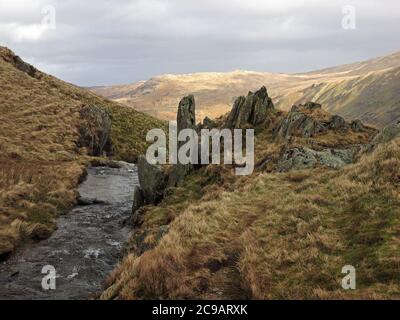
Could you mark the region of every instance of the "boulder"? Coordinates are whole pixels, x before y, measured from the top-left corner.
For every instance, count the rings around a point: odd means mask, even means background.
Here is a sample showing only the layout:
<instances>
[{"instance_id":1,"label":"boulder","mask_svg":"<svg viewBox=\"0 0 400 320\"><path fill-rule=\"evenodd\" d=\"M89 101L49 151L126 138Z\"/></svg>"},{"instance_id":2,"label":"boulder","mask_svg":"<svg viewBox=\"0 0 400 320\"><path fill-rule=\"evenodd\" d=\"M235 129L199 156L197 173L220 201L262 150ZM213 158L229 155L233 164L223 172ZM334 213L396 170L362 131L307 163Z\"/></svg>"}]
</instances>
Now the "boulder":
<instances>
[{"instance_id":1,"label":"boulder","mask_svg":"<svg viewBox=\"0 0 400 320\"><path fill-rule=\"evenodd\" d=\"M108 205L109 203L109 202L97 199L98 198L89 198L83 197L79 195L77 198L77 205L80 206L100 205Z\"/></svg>"},{"instance_id":2,"label":"boulder","mask_svg":"<svg viewBox=\"0 0 400 320\"><path fill-rule=\"evenodd\" d=\"M313 136L317 132L322 131L322 126L319 125L315 120L301 112L295 111L289 113L288 117L283 121L278 131L278 136L288 139L292 136L300 136L308 138Z\"/></svg>"},{"instance_id":3,"label":"boulder","mask_svg":"<svg viewBox=\"0 0 400 320\"><path fill-rule=\"evenodd\" d=\"M140 186L142 190L143 199L145 204L158 204L162 200L166 186L166 177L160 166L156 165L149 164L144 156L139 156L138 161L138 173Z\"/></svg>"},{"instance_id":4,"label":"boulder","mask_svg":"<svg viewBox=\"0 0 400 320\"><path fill-rule=\"evenodd\" d=\"M330 128L334 130L341 130L346 128L346 123L345 119L337 115L333 115L330 121Z\"/></svg>"},{"instance_id":5,"label":"boulder","mask_svg":"<svg viewBox=\"0 0 400 320\"><path fill-rule=\"evenodd\" d=\"M266 121L269 113L273 112L275 108L271 98L268 95L266 87L263 86L261 89L254 93L250 92L247 97L242 96L237 99L234 103L232 110L228 117L226 125L227 128L242 128L247 125L256 126L261 124Z\"/></svg>"},{"instance_id":6,"label":"boulder","mask_svg":"<svg viewBox=\"0 0 400 320\"><path fill-rule=\"evenodd\" d=\"M101 156L105 153L110 155L112 146L111 139L111 127L112 123L111 116L105 108L93 105L88 105L81 108L80 113L82 122L79 128L80 137L78 143L77 142L78 147L86 147L90 156Z\"/></svg>"},{"instance_id":7,"label":"boulder","mask_svg":"<svg viewBox=\"0 0 400 320\"><path fill-rule=\"evenodd\" d=\"M321 104L316 103L312 102L308 102L303 105L294 105L286 118L279 127L277 132L278 136L283 138L288 139L292 136L298 136L306 138L309 138L313 136L317 133L325 131L329 129L329 123L325 122L320 122L311 117L309 111L313 111L318 110L322 108Z\"/></svg>"},{"instance_id":8,"label":"boulder","mask_svg":"<svg viewBox=\"0 0 400 320\"><path fill-rule=\"evenodd\" d=\"M301 106L304 107L306 109L311 110L315 110L322 109L322 105L314 102L308 102Z\"/></svg>"},{"instance_id":9,"label":"boulder","mask_svg":"<svg viewBox=\"0 0 400 320\"><path fill-rule=\"evenodd\" d=\"M13 61L14 64L16 68L34 78L35 78L37 71L37 69L31 65L25 62L18 56L14 56Z\"/></svg>"},{"instance_id":10,"label":"boulder","mask_svg":"<svg viewBox=\"0 0 400 320\"><path fill-rule=\"evenodd\" d=\"M308 148L304 148L298 147L300 148L295 148L285 151L278 163L278 170L281 172L287 172L293 170L297 170L313 168L317 165L317 160L314 153Z\"/></svg>"},{"instance_id":11,"label":"boulder","mask_svg":"<svg viewBox=\"0 0 400 320\"><path fill-rule=\"evenodd\" d=\"M363 132L367 130L367 129L364 125L360 120L355 120L351 122L350 126L353 131L358 132Z\"/></svg>"},{"instance_id":12,"label":"boulder","mask_svg":"<svg viewBox=\"0 0 400 320\"><path fill-rule=\"evenodd\" d=\"M378 145L380 144L389 142L397 137L400 137L400 122L396 123L398 124L393 124L386 127L373 139L372 143L372 147L374 148Z\"/></svg>"},{"instance_id":13,"label":"boulder","mask_svg":"<svg viewBox=\"0 0 400 320\"><path fill-rule=\"evenodd\" d=\"M300 112L300 106L294 105L293 105L290 112Z\"/></svg>"},{"instance_id":14,"label":"boulder","mask_svg":"<svg viewBox=\"0 0 400 320\"><path fill-rule=\"evenodd\" d=\"M349 149L326 149L322 151L318 151L305 147L295 147L297 148L292 148L285 151L278 163L278 170L281 172L287 172L293 170L297 170L314 168L318 165L329 167L334 169L338 169L353 162L357 150Z\"/></svg>"}]
</instances>

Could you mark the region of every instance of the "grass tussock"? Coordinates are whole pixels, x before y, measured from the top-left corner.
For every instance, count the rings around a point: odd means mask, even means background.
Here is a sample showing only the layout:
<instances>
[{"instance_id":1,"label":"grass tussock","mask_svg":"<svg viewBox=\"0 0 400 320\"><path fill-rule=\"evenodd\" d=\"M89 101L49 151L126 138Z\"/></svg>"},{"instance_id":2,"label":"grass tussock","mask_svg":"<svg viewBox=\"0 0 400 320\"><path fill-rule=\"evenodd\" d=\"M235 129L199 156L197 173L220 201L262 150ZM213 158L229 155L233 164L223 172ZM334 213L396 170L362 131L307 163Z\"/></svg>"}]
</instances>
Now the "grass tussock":
<instances>
[{"instance_id":1,"label":"grass tussock","mask_svg":"<svg viewBox=\"0 0 400 320\"><path fill-rule=\"evenodd\" d=\"M400 161L400 138L388 144L381 146L371 154L364 155L359 162L338 171L323 169L282 174L274 173L263 173L240 181L228 190L223 183L218 186L219 191L203 189L202 201L192 201L190 197L182 200L187 204L177 209L168 231L154 247L141 255L131 254L123 261L110 277L102 298L136 299L149 298L203 298L226 299L244 298L257 299L369 299L400 298L400 284L398 280L400 262L398 253L400 229L400 194L398 177ZM342 268L350 264L357 268L357 291L346 291L341 288ZM145 216L158 209L148 208Z\"/></svg>"},{"instance_id":2,"label":"grass tussock","mask_svg":"<svg viewBox=\"0 0 400 320\"><path fill-rule=\"evenodd\" d=\"M44 163L40 162L8 161L2 160L0 171L0 254L11 253L22 240L39 240L47 238L56 227L56 218L61 214L66 213L75 202L76 194L75 190L85 167L76 162Z\"/></svg>"}]
</instances>

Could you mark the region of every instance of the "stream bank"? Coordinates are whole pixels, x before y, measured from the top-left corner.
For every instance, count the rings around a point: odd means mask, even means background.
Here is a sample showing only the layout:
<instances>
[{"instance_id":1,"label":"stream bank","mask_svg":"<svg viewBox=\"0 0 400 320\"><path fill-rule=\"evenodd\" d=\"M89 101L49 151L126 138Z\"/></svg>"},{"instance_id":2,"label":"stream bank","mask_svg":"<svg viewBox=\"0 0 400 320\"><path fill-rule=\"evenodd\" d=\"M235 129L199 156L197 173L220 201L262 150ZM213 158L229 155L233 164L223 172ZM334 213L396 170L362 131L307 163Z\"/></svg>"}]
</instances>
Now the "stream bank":
<instances>
[{"instance_id":1,"label":"stream bank","mask_svg":"<svg viewBox=\"0 0 400 320\"><path fill-rule=\"evenodd\" d=\"M123 224L131 214L134 187L139 184L138 179L137 166L119 161L120 168L98 167L88 167L88 175L86 180L80 185L78 190L81 196L88 203L76 207L72 211L58 219L58 228L49 239L29 245L23 248L8 260L0 264L0 299L51 300L87 299L102 290L103 284L106 277L111 272L122 257L124 245L128 238L131 228ZM47 265L54 266L57 273L55 290L43 290L41 283L46 274L42 274L42 268Z\"/></svg>"}]
</instances>

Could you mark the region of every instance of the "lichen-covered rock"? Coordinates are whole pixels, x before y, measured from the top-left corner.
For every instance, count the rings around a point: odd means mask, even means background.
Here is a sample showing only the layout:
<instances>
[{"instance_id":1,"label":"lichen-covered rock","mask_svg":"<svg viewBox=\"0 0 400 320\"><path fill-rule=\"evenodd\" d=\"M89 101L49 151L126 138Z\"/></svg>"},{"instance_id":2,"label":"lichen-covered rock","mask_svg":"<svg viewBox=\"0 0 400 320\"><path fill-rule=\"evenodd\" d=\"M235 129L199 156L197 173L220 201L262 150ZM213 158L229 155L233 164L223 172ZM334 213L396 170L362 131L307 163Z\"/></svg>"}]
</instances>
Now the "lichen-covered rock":
<instances>
[{"instance_id":1,"label":"lichen-covered rock","mask_svg":"<svg viewBox=\"0 0 400 320\"><path fill-rule=\"evenodd\" d=\"M43 74L30 64L24 61L18 56L8 48L1 47L0 50L0 58L3 58L6 62L11 63L14 67L23 72L34 78L40 79L42 75Z\"/></svg>"},{"instance_id":2,"label":"lichen-covered rock","mask_svg":"<svg viewBox=\"0 0 400 320\"><path fill-rule=\"evenodd\" d=\"M180 186L183 182L186 176L190 174L194 170L194 166L189 164L190 165L185 165L181 164L177 163L179 164L174 165L169 174L167 187L173 187Z\"/></svg>"},{"instance_id":3,"label":"lichen-covered rock","mask_svg":"<svg viewBox=\"0 0 400 320\"><path fill-rule=\"evenodd\" d=\"M78 147L86 147L90 156L102 156L103 153L110 154L112 145L111 140L111 128L112 122L111 117L107 110L100 106L88 105L81 108L80 113L82 122L79 129L80 138L78 142Z\"/></svg>"},{"instance_id":4,"label":"lichen-covered rock","mask_svg":"<svg viewBox=\"0 0 400 320\"><path fill-rule=\"evenodd\" d=\"M369 130L358 120L353 122L349 125L346 123L345 119L337 115L335 115L330 118L321 120L321 115L317 112L314 111L322 109L321 105L313 102L307 102L305 105L293 106L287 117L282 123L277 131L278 135L283 138L288 139L293 136L308 138L312 137L318 133L324 132L328 130L346 130L351 129L356 132L361 132Z\"/></svg>"},{"instance_id":5,"label":"lichen-covered rock","mask_svg":"<svg viewBox=\"0 0 400 320\"><path fill-rule=\"evenodd\" d=\"M333 115L330 121L330 128L334 130L339 130L346 129L346 123L345 119L337 115Z\"/></svg>"},{"instance_id":6,"label":"lichen-covered rock","mask_svg":"<svg viewBox=\"0 0 400 320\"><path fill-rule=\"evenodd\" d=\"M275 108L271 98L268 95L266 87L262 87L261 89L254 93L250 92L247 97L240 96L235 102L231 112L228 117L226 127L231 128L242 128L248 125L256 126L265 122L269 113L273 112Z\"/></svg>"},{"instance_id":7,"label":"lichen-covered rock","mask_svg":"<svg viewBox=\"0 0 400 320\"><path fill-rule=\"evenodd\" d=\"M13 60L15 67L21 71L26 73L30 76L35 78L37 70L36 68L29 64L23 61L19 56L15 56Z\"/></svg>"},{"instance_id":8,"label":"lichen-covered rock","mask_svg":"<svg viewBox=\"0 0 400 320\"><path fill-rule=\"evenodd\" d=\"M356 120L352 121L350 125L351 129L355 132L363 132L367 130L367 129L361 121L362 120Z\"/></svg>"},{"instance_id":9,"label":"lichen-covered rock","mask_svg":"<svg viewBox=\"0 0 400 320\"><path fill-rule=\"evenodd\" d=\"M288 139L292 136L300 136L308 138L314 136L318 132L324 131L323 125L319 123L312 118L301 112L296 110L291 112L290 112L288 116L282 123L278 130L278 136Z\"/></svg>"},{"instance_id":10,"label":"lichen-covered rock","mask_svg":"<svg viewBox=\"0 0 400 320\"><path fill-rule=\"evenodd\" d=\"M356 150L352 149L326 149L322 151L318 151L305 147L296 147L285 151L278 163L278 170L282 172L287 172L293 170L297 170L314 168L318 165L329 167L334 169L338 169L354 161Z\"/></svg>"},{"instance_id":11,"label":"lichen-covered rock","mask_svg":"<svg viewBox=\"0 0 400 320\"><path fill-rule=\"evenodd\" d=\"M389 142L397 137L400 137L400 122L396 123L398 124L393 124L386 127L373 139L372 144L372 148L374 148L378 145L380 144Z\"/></svg>"},{"instance_id":12,"label":"lichen-covered rock","mask_svg":"<svg viewBox=\"0 0 400 320\"><path fill-rule=\"evenodd\" d=\"M166 177L163 171L160 166L156 165L149 164L144 156L139 156L138 161L138 173L140 186L142 190L143 199L145 204L158 204L162 200L166 186Z\"/></svg>"},{"instance_id":13,"label":"lichen-covered rock","mask_svg":"<svg viewBox=\"0 0 400 320\"><path fill-rule=\"evenodd\" d=\"M322 105L314 102L308 102L301 106L304 107L306 109L311 110L315 110L322 109Z\"/></svg>"},{"instance_id":14,"label":"lichen-covered rock","mask_svg":"<svg viewBox=\"0 0 400 320\"><path fill-rule=\"evenodd\" d=\"M185 129L190 129L199 130L198 126L196 126L195 117L195 100L193 96L189 95L181 100L178 107L177 122L177 134L179 135L180 132ZM172 167L169 174L167 186L170 187L174 187L180 185L184 178L189 174L195 169L194 165L190 164L184 165L178 163ZM185 144L180 142L178 146Z\"/></svg>"},{"instance_id":15,"label":"lichen-covered rock","mask_svg":"<svg viewBox=\"0 0 400 320\"><path fill-rule=\"evenodd\" d=\"M285 151L278 163L278 170L281 172L287 172L292 170L296 170L307 169L315 167L317 163L317 160L314 153L310 149L306 148L293 148Z\"/></svg>"},{"instance_id":16,"label":"lichen-covered rock","mask_svg":"<svg viewBox=\"0 0 400 320\"><path fill-rule=\"evenodd\" d=\"M208 117L206 117L203 121L203 123L202 128L209 129L213 129L217 127L217 123L213 120Z\"/></svg>"},{"instance_id":17,"label":"lichen-covered rock","mask_svg":"<svg viewBox=\"0 0 400 320\"><path fill-rule=\"evenodd\" d=\"M347 149L331 149L331 153L336 157L340 158L345 164L350 164L354 162L356 157L356 156L361 149L361 145L356 145Z\"/></svg>"},{"instance_id":18,"label":"lichen-covered rock","mask_svg":"<svg viewBox=\"0 0 400 320\"><path fill-rule=\"evenodd\" d=\"M190 95L185 97L180 101L178 109L177 120L177 126L178 134L181 130L186 129L196 129L195 106L195 100L193 95Z\"/></svg>"}]
</instances>

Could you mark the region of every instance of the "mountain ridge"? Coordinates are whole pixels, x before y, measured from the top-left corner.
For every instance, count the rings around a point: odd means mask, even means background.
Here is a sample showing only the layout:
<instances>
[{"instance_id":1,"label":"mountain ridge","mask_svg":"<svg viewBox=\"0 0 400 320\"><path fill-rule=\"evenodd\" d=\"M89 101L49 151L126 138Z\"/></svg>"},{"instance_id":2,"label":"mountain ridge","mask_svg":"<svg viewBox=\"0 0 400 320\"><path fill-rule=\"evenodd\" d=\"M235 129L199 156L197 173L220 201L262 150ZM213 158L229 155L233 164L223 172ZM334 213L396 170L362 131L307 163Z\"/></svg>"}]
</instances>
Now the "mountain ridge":
<instances>
[{"instance_id":1,"label":"mountain ridge","mask_svg":"<svg viewBox=\"0 0 400 320\"><path fill-rule=\"evenodd\" d=\"M397 70L400 66L400 50L388 55L350 64L302 73L290 74L237 70L229 72L203 72L173 75L169 74L155 76L146 81L120 86L89 88L93 91L106 97L134 107L146 113L165 120L173 120L180 97L190 93L195 95L198 101L199 119L207 117L215 118L230 111L233 101L240 95L245 95L250 88L255 89L263 85L267 87L277 106L283 110L289 110L292 105L299 104L312 100L322 104L327 110L336 112L342 116L349 117L354 120L359 119L372 125L383 127L400 119L400 86L400 78ZM382 87L381 82L390 83L390 89Z\"/></svg>"}]
</instances>

